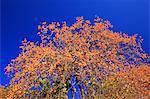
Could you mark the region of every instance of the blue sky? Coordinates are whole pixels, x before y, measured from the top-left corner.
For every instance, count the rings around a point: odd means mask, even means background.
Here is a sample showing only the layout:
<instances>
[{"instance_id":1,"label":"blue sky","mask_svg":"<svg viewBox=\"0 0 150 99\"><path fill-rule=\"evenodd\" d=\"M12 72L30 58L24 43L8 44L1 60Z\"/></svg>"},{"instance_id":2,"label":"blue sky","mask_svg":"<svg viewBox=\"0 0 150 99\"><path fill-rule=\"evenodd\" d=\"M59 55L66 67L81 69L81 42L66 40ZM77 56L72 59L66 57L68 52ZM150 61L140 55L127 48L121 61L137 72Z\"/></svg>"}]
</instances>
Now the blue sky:
<instances>
[{"instance_id":1,"label":"blue sky","mask_svg":"<svg viewBox=\"0 0 150 99\"><path fill-rule=\"evenodd\" d=\"M150 54L149 37L150 34L149 29L149 4L148 0L2 0L1 5L1 32L0 30L1 35L0 42L1 40L0 47L0 64L1 68L0 73L0 84L4 85L9 83L9 78L5 75L4 74L4 70L3 70L10 61L11 59L15 59L20 51L19 47L21 43L21 42L26 36L27 40L35 41L39 38L36 34L38 24L43 21L49 21L47 22L57 21L61 22L62 21L66 21L70 23L74 22L75 21L75 17L80 16L84 16L85 19L89 19L92 21L93 19L96 15L101 17L104 19L108 19L113 25L113 31L122 32L132 35L136 33L143 37L144 39L143 44L143 48L146 52Z\"/></svg>"}]
</instances>

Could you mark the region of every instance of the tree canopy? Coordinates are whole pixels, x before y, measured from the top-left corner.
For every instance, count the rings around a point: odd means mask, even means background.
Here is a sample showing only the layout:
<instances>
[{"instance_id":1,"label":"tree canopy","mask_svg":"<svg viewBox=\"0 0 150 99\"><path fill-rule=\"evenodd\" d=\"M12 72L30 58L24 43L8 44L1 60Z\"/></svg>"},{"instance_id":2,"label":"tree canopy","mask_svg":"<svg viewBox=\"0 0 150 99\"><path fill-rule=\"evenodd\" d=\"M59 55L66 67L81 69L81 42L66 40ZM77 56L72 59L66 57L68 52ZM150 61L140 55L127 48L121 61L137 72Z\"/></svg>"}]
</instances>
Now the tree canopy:
<instances>
[{"instance_id":1,"label":"tree canopy","mask_svg":"<svg viewBox=\"0 0 150 99\"><path fill-rule=\"evenodd\" d=\"M102 98L107 99L111 98L120 99L130 97L131 99L136 97L136 99L144 98L148 98L150 85L150 69L149 65L150 59L149 55L144 52L141 46L142 41L141 37L136 35L130 36L124 33L118 32L114 32L111 30L112 26L110 22L101 18L97 17L95 18L93 23L88 20L84 20L83 17L77 17L76 22L69 26L66 21L61 23L55 22L50 23L44 22L38 26L38 34L42 40L38 42L34 41L34 42L23 39L21 47L20 45L21 51L16 59L13 59L9 65L5 68L6 72L11 78L10 85L5 89L1 87L0 92L4 96L9 99L12 98L35 97L40 98L40 97L51 98L63 98L67 98L68 89L69 91L70 89L74 98L74 92L76 92L76 89L72 87L71 81L71 77L76 77L76 82L80 89L81 93L81 97L90 99L92 98L97 99Z\"/></svg>"}]
</instances>

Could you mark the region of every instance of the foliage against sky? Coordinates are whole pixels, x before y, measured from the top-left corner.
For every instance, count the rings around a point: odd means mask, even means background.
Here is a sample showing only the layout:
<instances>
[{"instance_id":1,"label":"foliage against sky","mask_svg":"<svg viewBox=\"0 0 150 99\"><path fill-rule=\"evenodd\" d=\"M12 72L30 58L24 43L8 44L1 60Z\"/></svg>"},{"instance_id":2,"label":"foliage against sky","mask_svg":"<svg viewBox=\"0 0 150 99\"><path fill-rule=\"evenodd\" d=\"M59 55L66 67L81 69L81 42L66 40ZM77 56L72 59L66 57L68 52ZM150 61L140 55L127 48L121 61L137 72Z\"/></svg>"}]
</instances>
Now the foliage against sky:
<instances>
[{"instance_id":1,"label":"foliage against sky","mask_svg":"<svg viewBox=\"0 0 150 99\"><path fill-rule=\"evenodd\" d=\"M66 98L67 90L72 88L72 93L77 91L71 87L71 77L74 76L77 78L77 82L80 88L82 95L86 97L84 93L87 91L89 97L103 97L107 98L112 96L119 98L119 94L115 96L118 91L112 95L109 90L115 90L115 86L112 89L108 86L109 82L113 83L113 80L108 79L122 79L121 82L117 83L117 90L124 79L128 81L126 87L130 85L131 81L129 80L130 76L135 76L135 80L133 80L134 83L138 82L138 84L132 89L137 88L145 90L145 91L141 91L141 96L138 96L138 98L142 96L147 96L147 89L149 78L148 72L150 71L148 66L149 58L148 54L144 53L141 47L142 39L136 35L130 36L124 33L113 32L110 28L112 27L111 23L107 20L104 20L98 17L94 18L94 25L88 20L84 20L83 17L77 17L75 23L68 27L67 22L58 23L60 22L53 22L49 24L45 22L38 26L38 34L41 38L41 42L31 42L26 39L22 42L21 51L17 58L13 60L6 68L6 73L12 78L8 87L6 97L9 98L27 97L28 95L42 97L43 94L46 94L46 97L56 97L54 98L62 97ZM137 74L142 75L141 79L146 80L146 87L144 87L139 83ZM118 76L120 75L128 75L129 78L123 78L126 76ZM103 96L104 92L109 94ZM140 74L139 73L138 68L140 68ZM34 86L36 90L32 90ZM131 70L131 72L126 73L126 72ZM126 97L126 93L125 95L121 97ZM86 90L82 87L85 86ZM131 97L135 97L133 94ZM145 72L147 73L145 76ZM142 86L137 85L139 84Z\"/></svg>"}]
</instances>

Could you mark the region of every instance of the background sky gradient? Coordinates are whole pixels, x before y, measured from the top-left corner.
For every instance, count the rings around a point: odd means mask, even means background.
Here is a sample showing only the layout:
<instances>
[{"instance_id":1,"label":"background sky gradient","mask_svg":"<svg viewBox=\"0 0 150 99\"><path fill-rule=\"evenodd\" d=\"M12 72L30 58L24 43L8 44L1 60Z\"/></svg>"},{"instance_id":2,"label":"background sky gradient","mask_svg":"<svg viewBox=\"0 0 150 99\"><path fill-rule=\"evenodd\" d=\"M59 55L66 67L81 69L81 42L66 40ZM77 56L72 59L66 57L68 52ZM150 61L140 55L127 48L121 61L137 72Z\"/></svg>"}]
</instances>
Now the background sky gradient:
<instances>
[{"instance_id":1,"label":"background sky gradient","mask_svg":"<svg viewBox=\"0 0 150 99\"><path fill-rule=\"evenodd\" d=\"M138 34L144 38L143 44L143 48L150 56L150 43L149 39L150 34L149 29L149 0L1 0L1 18L0 23L1 21L0 42L0 84L4 85L9 83L9 79L4 73L4 69L10 61L11 59L15 59L19 53L20 51L19 47L23 38L27 38L27 40L34 41L39 39L39 38L36 33L37 29L37 25L44 21L50 22L55 21L66 21L70 24L74 22L75 21L75 17L82 16L86 19L93 21L93 20L95 16L99 16L104 19L108 19L113 25L112 31L113 30L114 31L126 33L130 35L137 34Z\"/></svg>"}]
</instances>

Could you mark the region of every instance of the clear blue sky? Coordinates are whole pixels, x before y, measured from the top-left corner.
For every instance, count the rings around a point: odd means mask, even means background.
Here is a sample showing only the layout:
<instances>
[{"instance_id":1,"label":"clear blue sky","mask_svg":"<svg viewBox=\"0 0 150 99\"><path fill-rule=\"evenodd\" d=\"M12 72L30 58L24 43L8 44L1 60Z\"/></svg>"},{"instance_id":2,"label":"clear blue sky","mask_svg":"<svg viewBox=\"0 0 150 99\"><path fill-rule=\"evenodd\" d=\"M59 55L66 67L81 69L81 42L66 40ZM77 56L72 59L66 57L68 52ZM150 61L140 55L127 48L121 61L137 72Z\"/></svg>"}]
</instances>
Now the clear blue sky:
<instances>
[{"instance_id":1,"label":"clear blue sky","mask_svg":"<svg viewBox=\"0 0 150 99\"><path fill-rule=\"evenodd\" d=\"M148 53L150 53L149 38L149 33L150 35L149 28L149 15L148 11L149 7L149 0L1 0L1 32L0 30L1 35L0 42L1 40L0 49L0 70L0 84L4 85L9 83L9 78L5 75L4 74L4 70L3 70L10 61L11 59L15 59L20 51L19 46L21 42L25 37L29 40L34 41L38 39L37 34L36 36L37 25L42 21L49 21L47 22L56 21L66 21L70 23L74 22L74 18L78 16L84 16L85 19L88 19L93 20L94 16L96 15L109 20L113 25L113 31L115 31L119 32L119 31L127 33L130 35L136 33L140 35L144 38L143 46L144 50Z\"/></svg>"}]
</instances>

